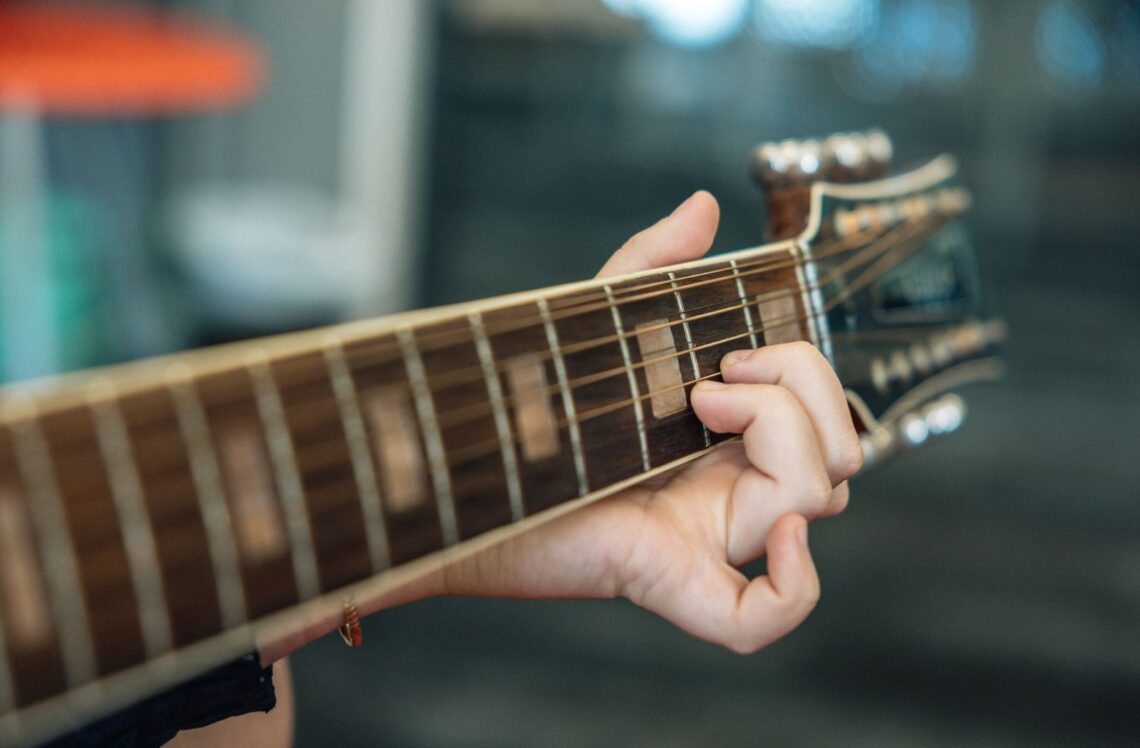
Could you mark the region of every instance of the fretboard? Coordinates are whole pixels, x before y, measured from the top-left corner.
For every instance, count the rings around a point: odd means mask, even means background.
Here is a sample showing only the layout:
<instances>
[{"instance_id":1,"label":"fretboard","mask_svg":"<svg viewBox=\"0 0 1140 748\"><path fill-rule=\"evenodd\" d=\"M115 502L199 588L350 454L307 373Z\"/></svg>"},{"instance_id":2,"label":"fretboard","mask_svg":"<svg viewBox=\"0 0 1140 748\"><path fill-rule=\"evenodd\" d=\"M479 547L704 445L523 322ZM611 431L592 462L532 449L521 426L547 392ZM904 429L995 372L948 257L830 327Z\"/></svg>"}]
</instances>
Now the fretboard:
<instances>
[{"instance_id":1,"label":"fretboard","mask_svg":"<svg viewBox=\"0 0 1140 748\"><path fill-rule=\"evenodd\" d=\"M56 387L6 395L0 406L0 724L14 736L37 706L128 671L151 668L186 649L483 535L701 454L725 437L708 433L687 404L694 383L718 376L720 358L731 350L818 337L797 263L797 246L789 243L658 271L253 342L61 380Z\"/></svg>"}]
</instances>

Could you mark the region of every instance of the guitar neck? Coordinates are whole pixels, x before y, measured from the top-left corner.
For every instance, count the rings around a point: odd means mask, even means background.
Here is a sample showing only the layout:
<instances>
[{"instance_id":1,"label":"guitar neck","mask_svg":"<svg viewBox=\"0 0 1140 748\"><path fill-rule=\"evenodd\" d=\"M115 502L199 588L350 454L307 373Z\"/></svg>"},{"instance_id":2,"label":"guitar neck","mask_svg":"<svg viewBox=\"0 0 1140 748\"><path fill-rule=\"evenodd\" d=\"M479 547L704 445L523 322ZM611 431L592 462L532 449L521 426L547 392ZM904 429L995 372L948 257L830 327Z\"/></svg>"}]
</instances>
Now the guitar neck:
<instances>
[{"instance_id":1,"label":"guitar neck","mask_svg":"<svg viewBox=\"0 0 1140 748\"><path fill-rule=\"evenodd\" d=\"M65 704L69 714L88 717L243 652L259 626L279 623L314 601L332 602L364 581L433 559L476 538L593 498L702 453L718 443L687 406L693 383L718 376L720 359L730 350L825 337L804 276L800 244L789 242L671 268L256 341L60 379L46 388L12 390L0 403L0 742L44 731Z\"/></svg>"}]
</instances>

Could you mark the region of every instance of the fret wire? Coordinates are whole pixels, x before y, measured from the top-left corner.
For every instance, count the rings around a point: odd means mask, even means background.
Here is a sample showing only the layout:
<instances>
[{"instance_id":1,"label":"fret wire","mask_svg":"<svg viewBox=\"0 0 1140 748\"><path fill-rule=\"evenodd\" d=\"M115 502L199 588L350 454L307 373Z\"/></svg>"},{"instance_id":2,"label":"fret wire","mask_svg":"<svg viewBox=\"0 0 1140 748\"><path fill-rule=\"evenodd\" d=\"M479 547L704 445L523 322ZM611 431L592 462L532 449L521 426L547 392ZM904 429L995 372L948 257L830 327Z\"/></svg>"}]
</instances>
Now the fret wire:
<instances>
[{"instance_id":1,"label":"fret wire","mask_svg":"<svg viewBox=\"0 0 1140 748\"><path fill-rule=\"evenodd\" d=\"M821 313L824 305L822 293L820 288L816 264L812 257L811 248L805 243L796 242L796 248L797 252L803 260L803 264L796 268L797 277L800 281L802 288L806 289L807 297L814 315L809 315L809 324L815 332L814 340L827 360L834 364L834 356L829 333L829 324L826 314Z\"/></svg>"},{"instance_id":2,"label":"fret wire","mask_svg":"<svg viewBox=\"0 0 1140 748\"><path fill-rule=\"evenodd\" d=\"M815 306L813 297L801 264L797 264L795 272L800 291L802 305L805 310L812 310L812 313L807 314L806 324L811 342L818 347L820 343L819 331L816 322L821 313L820 308ZM799 245L795 245L795 253L798 257L800 253Z\"/></svg>"},{"instance_id":3,"label":"fret wire","mask_svg":"<svg viewBox=\"0 0 1140 748\"><path fill-rule=\"evenodd\" d=\"M41 561L48 582L50 602L57 625L57 632L67 686L72 687L94 680L97 672L94 644L78 567L67 523L65 509L52 464L48 445L38 422L34 404L28 399L17 404L27 406L24 420L14 419L12 429L17 462L29 497L27 505L39 542Z\"/></svg>"},{"instance_id":4,"label":"fret wire","mask_svg":"<svg viewBox=\"0 0 1140 748\"><path fill-rule=\"evenodd\" d=\"M117 404L114 386L108 378L95 380L88 393L89 406L95 417L96 440L110 480L110 491L117 515L129 572L135 596L144 648L148 659L173 649L173 630L169 615L156 542L147 512L141 484L122 414Z\"/></svg>"},{"instance_id":5,"label":"fret wire","mask_svg":"<svg viewBox=\"0 0 1140 748\"><path fill-rule=\"evenodd\" d=\"M279 391L269 366L269 357L258 348L250 352L246 365L254 385L256 404L265 435L285 517L285 523L290 543L297 593L301 601L316 597L320 592L319 573L310 524L305 505L305 497Z\"/></svg>"},{"instance_id":6,"label":"fret wire","mask_svg":"<svg viewBox=\"0 0 1140 748\"><path fill-rule=\"evenodd\" d=\"M680 293L674 272L670 271L668 275L670 279L681 320L687 348L694 377L700 376L700 369L696 353L689 323L686 316L686 311L683 299ZM711 446L711 435L706 425L701 421L704 443L706 447Z\"/></svg>"},{"instance_id":7,"label":"fret wire","mask_svg":"<svg viewBox=\"0 0 1140 748\"><path fill-rule=\"evenodd\" d=\"M472 313L468 318L473 335L476 349L482 368L492 406L496 429L500 443L513 521L520 521L525 516L520 477L509 420L494 360L481 315Z\"/></svg>"},{"instance_id":8,"label":"fret wire","mask_svg":"<svg viewBox=\"0 0 1140 748\"><path fill-rule=\"evenodd\" d=\"M736 259L730 261L737 291L743 308L743 313L747 327L750 333L750 339L753 349L760 347L754 326L753 318L745 289L738 265Z\"/></svg>"},{"instance_id":9,"label":"fret wire","mask_svg":"<svg viewBox=\"0 0 1140 748\"><path fill-rule=\"evenodd\" d=\"M207 549L215 575L216 589L223 626L228 629L238 626L248 618L240 567L239 550L222 484L217 456L209 434L209 429L204 410L193 383L193 374L186 364L176 363L167 371L167 386L174 402L177 421L186 444L190 467L207 540Z\"/></svg>"},{"instance_id":10,"label":"fret wire","mask_svg":"<svg viewBox=\"0 0 1140 748\"><path fill-rule=\"evenodd\" d=\"M348 443L353 470L365 526L365 531L371 565L374 572L382 571L392 565L377 475L373 465L366 429L363 422L358 395L344 356L343 342L337 336L330 334L325 343L323 350Z\"/></svg>"},{"instance_id":11,"label":"fret wire","mask_svg":"<svg viewBox=\"0 0 1140 748\"><path fill-rule=\"evenodd\" d=\"M639 389L621 319L619 311L613 303L613 296L612 287L608 284L604 286L607 297L611 302L610 308L622 355L625 366L633 404L641 454L643 470L648 471L650 467L650 460L644 414Z\"/></svg>"},{"instance_id":12,"label":"fret wire","mask_svg":"<svg viewBox=\"0 0 1140 748\"><path fill-rule=\"evenodd\" d=\"M446 455L431 393L427 382L425 369L411 329L398 330L397 336L402 352L431 468L430 472L436 499L443 544L448 547L458 542L458 524Z\"/></svg>"},{"instance_id":13,"label":"fret wire","mask_svg":"<svg viewBox=\"0 0 1140 748\"><path fill-rule=\"evenodd\" d=\"M568 378L564 360L561 351L557 331L554 325L547 300L541 297L537 303L545 331L552 361L560 389L574 461L580 496L586 495L589 491L589 487L580 432L572 392L567 384Z\"/></svg>"}]
</instances>

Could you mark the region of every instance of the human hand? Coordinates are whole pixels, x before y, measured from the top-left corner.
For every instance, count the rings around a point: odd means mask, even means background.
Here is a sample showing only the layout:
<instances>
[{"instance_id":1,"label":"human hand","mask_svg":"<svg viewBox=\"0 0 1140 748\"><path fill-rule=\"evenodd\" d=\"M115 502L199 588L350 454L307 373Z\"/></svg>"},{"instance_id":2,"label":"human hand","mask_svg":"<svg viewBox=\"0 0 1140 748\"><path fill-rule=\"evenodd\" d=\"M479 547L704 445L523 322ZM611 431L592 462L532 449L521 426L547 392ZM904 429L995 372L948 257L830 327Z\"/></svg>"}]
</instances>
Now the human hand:
<instances>
[{"instance_id":1,"label":"human hand","mask_svg":"<svg viewBox=\"0 0 1140 748\"><path fill-rule=\"evenodd\" d=\"M825 358L807 343L792 343L730 354L722 362L724 384L705 381L693 388L690 403L698 416L712 431L744 434L742 440L725 445L657 481L635 486L468 557L449 563L435 575L433 593L527 597L625 597L667 619L689 633L739 652L752 652L776 640L801 623L818 601L819 583L807 544L807 520L842 512L848 500L847 479L861 467L862 454L839 382ZM603 267L600 276L630 273L699 258L708 252L720 212L711 195L699 191L661 222L631 238ZM768 574L749 581L736 567L766 555Z\"/></svg>"}]
</instances>

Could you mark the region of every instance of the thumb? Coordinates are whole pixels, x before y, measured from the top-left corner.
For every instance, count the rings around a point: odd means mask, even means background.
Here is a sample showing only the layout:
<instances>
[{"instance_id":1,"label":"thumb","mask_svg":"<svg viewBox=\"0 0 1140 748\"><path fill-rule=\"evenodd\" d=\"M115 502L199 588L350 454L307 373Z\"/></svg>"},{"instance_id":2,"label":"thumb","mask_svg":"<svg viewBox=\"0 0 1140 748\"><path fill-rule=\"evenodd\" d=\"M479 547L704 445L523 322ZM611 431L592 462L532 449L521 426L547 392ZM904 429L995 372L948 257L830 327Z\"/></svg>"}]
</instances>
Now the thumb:
<instances>
[{"instance_id":1,"label":"thumb","mask_svg":"<svg viewBox=\"0 0 1140 748\"><path fill-rule=\"evenodd\" d=\"M707 191L697 191L669 215L631 238L612 256L599 273L598 277L626 274L675 264L702 257L711 246L719 220L719 207L715 198Z\"/></svg>"}]
</instances>

